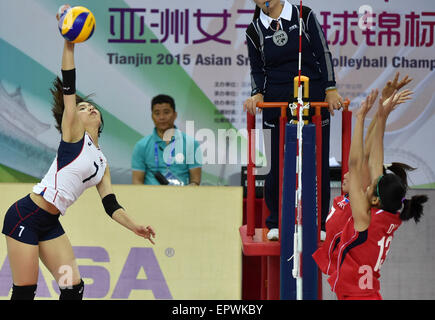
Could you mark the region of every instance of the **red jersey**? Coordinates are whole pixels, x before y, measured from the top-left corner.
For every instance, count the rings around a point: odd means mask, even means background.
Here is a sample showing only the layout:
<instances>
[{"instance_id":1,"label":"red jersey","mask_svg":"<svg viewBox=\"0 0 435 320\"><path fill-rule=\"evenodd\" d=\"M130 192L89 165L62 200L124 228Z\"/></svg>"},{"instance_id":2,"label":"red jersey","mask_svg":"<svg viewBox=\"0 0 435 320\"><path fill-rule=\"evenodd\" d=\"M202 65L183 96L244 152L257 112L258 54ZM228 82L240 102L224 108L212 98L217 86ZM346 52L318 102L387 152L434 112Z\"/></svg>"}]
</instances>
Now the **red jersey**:
<instances>
[{"instance_id":1,"label":"red jersey","mask_svg":"<svg viewBox=\"0 0 435 320\"><path fill-rule=\"evenodd\" d=\"M336 255L337 251L336 249L340 241L343 228L352 215L348 197L345 194L334 198L331 209L326 219L325 227L326 233L326 237L321 247L316 250L312 256L316 262L320 270L325 274L330 275L335 268Z\"/></svg>"},{"instance_id":2,"label":"red jersey","mask_svg":"<svg viewBox=\"0 0 435 320\"><path fill-rule=\"evenodd\" d=\"M339 296L366 296L373 295L379 292L380 288L380 268L387 256L394 233L402 223L399 212L395 214L372 207L370 224L367 230L361 232L355 231L353 217L351 217L344 227L337 249L335 268L332 272L328 280L332 290Z\"/></svg>"}]
</instances>

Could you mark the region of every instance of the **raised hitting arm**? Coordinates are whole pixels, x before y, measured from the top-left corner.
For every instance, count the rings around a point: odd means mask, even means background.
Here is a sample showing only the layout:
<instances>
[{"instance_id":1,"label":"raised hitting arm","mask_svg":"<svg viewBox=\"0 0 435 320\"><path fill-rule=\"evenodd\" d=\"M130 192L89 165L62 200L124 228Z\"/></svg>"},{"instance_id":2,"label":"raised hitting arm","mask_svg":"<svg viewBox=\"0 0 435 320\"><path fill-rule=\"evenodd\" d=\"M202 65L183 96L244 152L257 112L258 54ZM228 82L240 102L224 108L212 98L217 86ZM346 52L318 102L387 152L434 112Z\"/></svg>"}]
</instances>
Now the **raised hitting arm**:
<instances>
[{"instance_id":1,"label":"raised hitting arm","mask_svg":"<svg viewBox=\"0 0 435 320\"><path fill-rule=\"evenodd\" d=\"M62 63L61 67L62 75L64 109L61 126L62 134L62 140L66 142L78 142L83 136L84 128L77 116L76 104L76 74L74 57L75 44L65 40L62 56ZM61 10L64 11L71 7L68 5L64 5ZM59 13L56 18L59 20Z\"/></svg>"}]
</instances>

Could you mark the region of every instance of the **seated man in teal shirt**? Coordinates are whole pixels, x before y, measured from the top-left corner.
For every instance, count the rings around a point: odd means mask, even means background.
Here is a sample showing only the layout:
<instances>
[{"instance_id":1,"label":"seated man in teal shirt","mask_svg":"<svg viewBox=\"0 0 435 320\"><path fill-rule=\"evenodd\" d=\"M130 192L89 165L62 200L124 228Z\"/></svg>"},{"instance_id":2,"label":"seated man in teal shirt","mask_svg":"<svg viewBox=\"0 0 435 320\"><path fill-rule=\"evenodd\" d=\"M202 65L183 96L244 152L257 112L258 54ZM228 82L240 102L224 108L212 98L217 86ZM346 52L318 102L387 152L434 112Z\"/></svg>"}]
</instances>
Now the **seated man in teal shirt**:
<instances>
[{"instance_id":1,"label":"seated man in teal shirt","mask_svg":"<svg viewBox=\"0 0 435 320\"><path fill-rule=\"evenodd\" d=\"M152 99L151 105L152 117L155 126L153 133L143 138L136 143L132 157L132 184L161 185L159 184L182 185L199 185L201 180L201 172L202 154L199 147L199 143L176 128L174 124L177 115L173 98L166 95L158 95Z\"/></svg>"}]
</instances>

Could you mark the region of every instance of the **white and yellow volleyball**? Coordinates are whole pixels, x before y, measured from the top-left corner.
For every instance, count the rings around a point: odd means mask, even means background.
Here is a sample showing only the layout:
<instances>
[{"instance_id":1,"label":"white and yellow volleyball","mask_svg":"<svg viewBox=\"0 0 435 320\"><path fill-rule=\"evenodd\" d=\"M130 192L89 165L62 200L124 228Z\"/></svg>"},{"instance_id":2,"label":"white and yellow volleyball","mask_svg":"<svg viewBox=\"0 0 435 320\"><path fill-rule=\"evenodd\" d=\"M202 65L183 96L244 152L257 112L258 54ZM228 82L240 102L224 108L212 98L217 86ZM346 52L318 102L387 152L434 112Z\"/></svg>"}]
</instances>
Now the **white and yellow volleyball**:
<instances>
[{"instance_id":1,"label":"white and yellow volleyball","mask_svg":"<svg viewBox=\"0 0 435 320\"><path fill-rule=\"evenodd\" d=\"M95 20L94 16L90 10L82 6L78 6L67 9L61 16L59 22L59 30L62 36L67 40L73 43L78 43L83 42L89 39L92 35L95 29Z\"/></svg>"}]
</instances>

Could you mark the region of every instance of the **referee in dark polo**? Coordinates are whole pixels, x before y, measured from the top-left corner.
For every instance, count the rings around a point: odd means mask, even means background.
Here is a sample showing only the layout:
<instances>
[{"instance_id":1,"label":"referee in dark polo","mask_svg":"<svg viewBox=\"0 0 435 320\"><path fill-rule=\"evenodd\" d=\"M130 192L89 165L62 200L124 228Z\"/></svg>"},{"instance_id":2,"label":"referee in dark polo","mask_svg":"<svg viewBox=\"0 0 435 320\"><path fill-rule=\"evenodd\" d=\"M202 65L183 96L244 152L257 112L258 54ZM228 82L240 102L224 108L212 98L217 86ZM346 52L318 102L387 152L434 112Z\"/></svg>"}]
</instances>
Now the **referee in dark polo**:
<instances>
[{"instance_id":1,"label":"referee in dark polo","mask_svg":"<svg viewBox=\"0 0 435 320\"><path fill-rule=\"evenodd\" d=\"M287 1L273 0L269 1L255 0L256 8L253 20L246 31L248 51L251 69L251 82L252 88L251 97L245 101L243 109L255 114L257 102L277 102L293 100L293 78L298 75L299 47L299 7L291 4ZM313 11L307 7L303 7L302 12L303 19L302 30L302 74L310 79L310 101L327 101L329 108L322 108L322 206L321 210L323 231L325 220L329 210L330 192L329 159L330 114L334 115L334 110L340 109L344 101L337 91L331 55L323 31L317 20ZM263 111L263 129L271 129L271 169L265 180L264 193L266 204L271 214L266 220L266 225L269 229L268 240L279 240L278 226L279 220L279 124L280 109L276 108L268 108Z\"/></svg>"}]
</instances>

